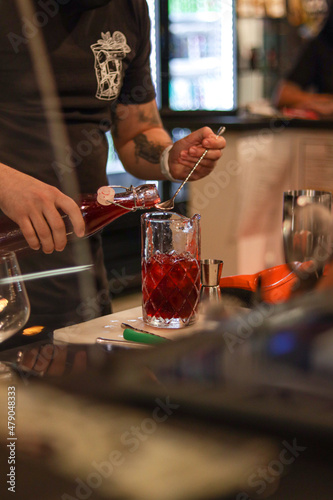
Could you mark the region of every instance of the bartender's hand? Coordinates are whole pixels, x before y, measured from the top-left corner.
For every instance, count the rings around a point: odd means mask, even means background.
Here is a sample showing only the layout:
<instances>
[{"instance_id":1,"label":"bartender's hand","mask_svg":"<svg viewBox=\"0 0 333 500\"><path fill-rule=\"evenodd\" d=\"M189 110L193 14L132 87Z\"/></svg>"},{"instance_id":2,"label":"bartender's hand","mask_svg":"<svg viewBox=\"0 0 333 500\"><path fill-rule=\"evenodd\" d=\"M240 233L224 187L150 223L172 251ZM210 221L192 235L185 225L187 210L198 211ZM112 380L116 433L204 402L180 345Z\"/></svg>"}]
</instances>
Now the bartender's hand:
<instances>
[{"instance_id":1,"label":"bartender's hand","mask_svg":"<svg viewBox=\"0 0 333 500\"><path fill-rule=\"evenodd\" d=\"M203 127L174 143L169 153L169 167L171 175L176 179L184 180L195 164L207 148L209 151L193 173L189 180L197 180L210 174L218 161L222 155L222 151L226 145L226 140L222 137L217 137L210 127Z\"/></svg>"},{"instance_id":2,"label":"bartender's hand","mask_svg":"<svg viewBox=\"0 0 333 500\"><path fill-rule=\"evenodd\" d=\"M84 222L80 209L73 199L65 195L56 188L0 163L0 209L10 218L19 225L25 238L32 249L37 250L41 247L44 253L51 253L55 250L62 251L66 245L67 241L65 225L58 210L59 208L70 217L75 234L81 238L84 234Z\"/></svg>"},{"instance_id":3,"label":"bartender's hand","mask_svg":"<svg viewBox=\"0 0 333 500\"><path fill-rule=\"evenodd\" d=\"M276 107L279 108L287 107L312 111L323 117L328 116L333 114L333 94L322 94L305 91L297 83L286 80L281 80L273 97L273 101Z\"/></svg>"},{"instance_id":4,"label":"bartender's hand","mask_svg":"<svg viewBox=\"0 0 333 500\"><path fill-rule=\"evenodd\" d=\"M305 109L313 111L317 113L322 117L329 116L333 115L333 95L327 94L309 94L308 99L301 103L299 107Z\"/></svg>"}]
</instances>

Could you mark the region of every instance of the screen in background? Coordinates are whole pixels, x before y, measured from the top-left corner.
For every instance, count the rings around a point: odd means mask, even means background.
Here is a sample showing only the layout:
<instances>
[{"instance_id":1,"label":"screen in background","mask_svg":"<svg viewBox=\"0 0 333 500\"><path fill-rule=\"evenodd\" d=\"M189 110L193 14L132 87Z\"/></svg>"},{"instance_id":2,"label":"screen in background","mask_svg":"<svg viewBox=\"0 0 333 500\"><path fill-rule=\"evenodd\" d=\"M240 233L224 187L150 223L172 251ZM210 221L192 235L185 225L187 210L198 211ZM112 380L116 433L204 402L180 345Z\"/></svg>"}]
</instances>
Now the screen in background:
<instances>
[{"instance_id":1,"label":"screen in background","mask_svg":"<svg viewBox=\"0 0 333 500\"><path fill-rule=\"evenodd\" d=\"M236 109L236 55L234 11L234 3L230 0L169 0L168 6L169 36L169 108L175 111L193 111L197 110L218 111L230 111Z\"/></svg>"}]
</instances>

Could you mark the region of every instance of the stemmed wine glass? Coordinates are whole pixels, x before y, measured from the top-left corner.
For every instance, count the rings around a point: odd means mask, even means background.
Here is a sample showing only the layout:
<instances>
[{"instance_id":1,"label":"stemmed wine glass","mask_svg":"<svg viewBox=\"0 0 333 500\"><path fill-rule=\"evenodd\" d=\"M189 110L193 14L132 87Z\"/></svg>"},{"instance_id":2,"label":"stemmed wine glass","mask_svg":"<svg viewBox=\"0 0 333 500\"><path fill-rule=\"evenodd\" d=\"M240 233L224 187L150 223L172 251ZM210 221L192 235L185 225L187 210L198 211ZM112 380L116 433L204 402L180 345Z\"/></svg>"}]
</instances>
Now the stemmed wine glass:
<instances>
[{"instance_id":1,"label":"stemmed wine glass","mask_svg":"<svg viewBox=\"0 0 333 500\"><path fill-rule=\"evenodd\" d=\"M4 253L0 253L0 343L20 330L26 323L30 314L30 304L24 283L21 279L21 273L17 259L14 252L8 252Z\"/></svg>"},{"instance_id":2,"label":"stemmed wine glass","mask_svg":"<svg viewBox=\"0 0 333 500\"><path fill-rule=\"evenodd\" d=\"M333 252L333 221L331 213L331 193L322 191L310 190L300 190L298 191L288 191L284 193L283 204L283 238L285 261L296 275L300 278L304 288L308 289L312 288L318 279L322 276L325 265L331 257Z\"/></svg>"},{"instance_id":3,"label":"stemmed wine glass","mask_svg":"<svg viewBox=\"0 0 333 500\"><path fill-rule=\"evenodd\" d=\"M21 279L21 273L15 252L4 252L0 251L0 343L18 332L26 323L30 314L30 304L24 283ZM6 377L8 370L6 363L0 363L0 373Z\"/></svg>"}]
</instances>

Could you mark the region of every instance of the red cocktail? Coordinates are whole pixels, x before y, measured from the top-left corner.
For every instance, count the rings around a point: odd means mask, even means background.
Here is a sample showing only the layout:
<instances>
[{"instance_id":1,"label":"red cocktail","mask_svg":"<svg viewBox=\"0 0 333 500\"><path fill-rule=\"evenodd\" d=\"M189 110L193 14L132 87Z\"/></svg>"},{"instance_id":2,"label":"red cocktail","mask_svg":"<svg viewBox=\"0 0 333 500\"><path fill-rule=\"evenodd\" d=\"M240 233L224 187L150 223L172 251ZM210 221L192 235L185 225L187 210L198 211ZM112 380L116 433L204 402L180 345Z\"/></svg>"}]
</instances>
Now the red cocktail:
<instances>
[{"instance_id":1,"label":"red cocktail","mask_svg":"<svg viewBox=\"0 0 333 500\"><path fill-rule=\"evenodd\" d=\"M143 261L142 272L142 283L144 314L144 320L157 327L161 321L166 324L162 326L176 327L189 324L194 319L199 300L200 290L200 266L198 260L194 258L189 254L156 254L150 258L147 262Z\"/></svg>"},{"instance_id":2,"label":"red cocktail","mask_svg":"<svg viewBox=\"0 0 333 500\"><path fill-rule=\"evenodd\" d=\"M200 295L200 234L199 215L189 218L183 217L177 213L148 213L142 216L142 282L143 304L143 320L151 326L167 328L180 328L192 322L195 318Z\"/></svg>"}]
</instances>

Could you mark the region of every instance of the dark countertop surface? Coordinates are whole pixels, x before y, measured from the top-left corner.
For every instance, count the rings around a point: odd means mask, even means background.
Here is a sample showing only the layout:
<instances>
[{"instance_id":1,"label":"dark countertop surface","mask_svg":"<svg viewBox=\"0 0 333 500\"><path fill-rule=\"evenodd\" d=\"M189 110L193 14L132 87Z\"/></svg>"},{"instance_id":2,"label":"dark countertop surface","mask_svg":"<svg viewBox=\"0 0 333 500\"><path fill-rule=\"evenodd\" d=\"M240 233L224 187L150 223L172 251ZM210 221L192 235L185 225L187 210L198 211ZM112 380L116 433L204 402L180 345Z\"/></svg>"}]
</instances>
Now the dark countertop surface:
<instances>
[{"instance_id":1,"label":"dark countertop surface","mask_svg":"<svg viewBox=\"0 0 333 500\"><path fill-rule=\"evenodd\" d=\"M243 112L236 112L232 114L228 114L223 112L204 112L200 111L188 112L173 112L162 110L161 114L164 125L170 129L177 127L189 128L194 130L206 125L215 128L221 125L225 125L227 130L236 131L257 130L266 127L280 128L284 126L289 128L304 129L317 129L324 130L326 129L333 130L333 116L329 119L312 120L308 119L291 118L280 116L273 116L253 115Z\"/></svg>"},{"instance_id":2,"label":"dark countertop surface","mask_svg":"<svg viewBox=\"0 0 333 500\"><path fill-rule=\"evenodd\" d=\"M255 343L255 350L250 350L251 336L246 339L246 349L228 350L226 341L220 332L208 331L149 349L135 350L103 344L70 344L53 342L51 328L34 335L26 338L21 331L1 345L0 360L11 364L13 372L10 378L3 379L4 387L2 393L0 427L0 470L9 475L9 453L15 453L15 496L21 500L87 498L91 500L148 499L165 500L166 495L149 496L141 485L156 482L159 491L171 491L175 500L190 498L201 500L251 500L259 490L272 500L326 500L332 498L333 430L332 379L328 370L311 374L303 348L314 339L306 331L295 345L295 356L283 349L265 349L262 353L271 354L269 358L258 357L258 337ZM117 488L127 492L128 478L133 479L138 470L140 475L133 492L121 495ZM5 478L0 483L0 498L9 498L8 485ZM228 465L227 475L235 474L234 483L229 486L220 473ZM228 332L237 333L244 320L239 318L240 323L228 323ZM191 491L193 470L200 490L194 496ZM278 375L278 383L272 377L271 366ZM317 331L315 322L309 326L309 332ZM114 451L122 461L112 462ZM13 414L18 417L17 428L13 424ZM178 456L185 462L182 470L179 465ZM291 371L292 359L299 369ZM190 468L186 459L191 452ZM17 449L13 437L17 433ZM251 376L251 366L256 368ZM238 376L233 384L233 374ZM258 318L258 309L253 313Z\"/></svg>"}]
</instances>

